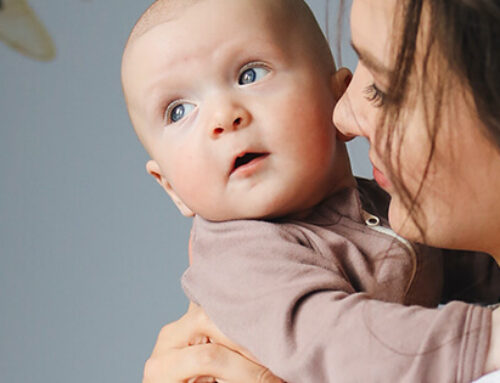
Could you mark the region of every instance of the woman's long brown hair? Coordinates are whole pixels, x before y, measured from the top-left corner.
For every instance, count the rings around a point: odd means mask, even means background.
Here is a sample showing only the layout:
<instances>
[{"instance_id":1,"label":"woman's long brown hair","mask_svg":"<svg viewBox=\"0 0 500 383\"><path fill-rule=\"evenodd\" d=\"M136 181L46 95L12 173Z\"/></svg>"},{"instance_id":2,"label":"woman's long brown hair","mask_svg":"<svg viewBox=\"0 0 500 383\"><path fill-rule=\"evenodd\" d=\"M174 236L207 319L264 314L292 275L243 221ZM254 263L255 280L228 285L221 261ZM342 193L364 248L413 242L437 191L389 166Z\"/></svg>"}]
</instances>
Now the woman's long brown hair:
<instances>
[{"instance_id":1,"label":"woman's long brown hair","mask_svg":"<svg viewBox=\"0 0 500 383\"><path fill-rule=\"evenodd\" d=\"M389 82L390 96L385 104L374 144L383 158L390 178L408 212L408 218L418 227L423 242L425 242L424 212L420 208L419 197L435 152L436 137L440 129L443 103L453 82L458 80L472 97L473 105L482 124L478 128L498 149L500 156L500 0L403 0L398 2L393 24L395 40L392 42L395 54L395 70ZM405 137L402 111L405 104L415 102L409 84L411 76L415 75L416 64L423 67L419 75L418 83L429 84L432 76L435 85L431 96L423 100L425 125L430 142L425 169L417 192L412 194L401 178L401 144ZM422 27L425 23L430 33L425 34L424 53L417 61L417 41L422 38ZM341 12L345 7L346 0L341 0ZM339 26L343 14L339 12ZM436 66L436 55L441 60Z\"/></svg>"}]
</instances>

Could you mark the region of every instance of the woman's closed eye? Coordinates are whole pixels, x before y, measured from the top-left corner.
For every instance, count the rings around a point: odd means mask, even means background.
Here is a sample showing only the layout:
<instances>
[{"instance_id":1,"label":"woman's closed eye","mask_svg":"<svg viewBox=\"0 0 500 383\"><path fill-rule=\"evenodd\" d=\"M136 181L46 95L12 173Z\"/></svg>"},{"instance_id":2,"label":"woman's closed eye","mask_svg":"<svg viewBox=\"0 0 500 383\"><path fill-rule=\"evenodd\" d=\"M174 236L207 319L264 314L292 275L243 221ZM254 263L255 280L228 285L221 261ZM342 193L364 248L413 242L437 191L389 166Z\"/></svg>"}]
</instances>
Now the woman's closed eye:
<instances>
[{"instance_id":1,"label":"woman's closed eye","mask_svg":"<svg viewBox=\"0 0 500 383\"><path fill-rule=\"evenodd\" d=\"M262 63L251 63L244 66L240 71L238 78L238 85L247 85L259 81L263 78L268 74L269 74L270 70L267 66Z\"/></svg>"},{"instance_id":2,"label":"woman's closed eye","mask_svg":"<svg viewBox=\"0 0 500 383\"><path fill-rule=\"evenodd\" d=\"M364 90L364 92L366 99L373 104L376 108L384 106L387 96L384 92L379 89L375 83L368 85Z\"/></svg>"},{"instance_id":3,"label":"woman's closed eye","mask_svg":"<svg viewBox=\"0 0 500 383\"><path fill-rule=\"evenodd\" d=\"M170 103L167 107L165 114L164 119L167 124L171 124L179 121L186 116L195 109L196 106L192 103L185 101L179 100Z\"/></svg>"}]
</instances>

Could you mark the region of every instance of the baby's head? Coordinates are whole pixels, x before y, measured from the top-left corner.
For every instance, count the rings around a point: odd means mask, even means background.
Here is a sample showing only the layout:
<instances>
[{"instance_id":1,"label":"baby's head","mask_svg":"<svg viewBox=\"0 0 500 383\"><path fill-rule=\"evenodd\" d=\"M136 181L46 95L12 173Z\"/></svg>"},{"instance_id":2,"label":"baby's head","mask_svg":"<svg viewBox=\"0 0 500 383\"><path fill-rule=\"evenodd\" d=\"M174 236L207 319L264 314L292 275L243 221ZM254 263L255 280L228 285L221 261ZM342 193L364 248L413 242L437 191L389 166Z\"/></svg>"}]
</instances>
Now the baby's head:
<instances>
[{"instance_id":1,"label":"baby's head","mask_svg":"<svg viewBox=\"0 0 500 383\"><path fill-rule=\"evenodd\" d=\"M139 138L151 157L146 169L164 188L185 216L196 214L210 220L268 218L298 213L311 207L330 194L351 181L350 169L344 145L337 141L332 119L334 105L345 88L347 70L336 71L328 45L308 6L301 0L161 0L155 2L140 18L132 32L124 52L122 67L123 88L131 120Z\"/></svg>"}]
</instances>

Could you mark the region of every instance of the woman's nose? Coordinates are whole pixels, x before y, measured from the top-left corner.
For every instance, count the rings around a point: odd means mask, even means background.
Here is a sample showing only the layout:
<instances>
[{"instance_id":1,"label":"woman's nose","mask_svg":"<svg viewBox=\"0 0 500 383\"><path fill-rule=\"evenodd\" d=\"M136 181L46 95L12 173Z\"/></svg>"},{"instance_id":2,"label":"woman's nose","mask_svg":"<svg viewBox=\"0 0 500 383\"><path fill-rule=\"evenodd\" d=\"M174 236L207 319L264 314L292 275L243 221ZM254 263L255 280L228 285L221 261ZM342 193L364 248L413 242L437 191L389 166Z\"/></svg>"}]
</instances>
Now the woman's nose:
<instances>
[{"instance_id":1,"label":"woman's nose","mask_svg":"<svg viewBox=\"0 0 500 383\"><path fill-rule=\"evenodd\" d=\"M348 86L342 96L338 101L333 114L333 122L337 129L339 140L348 141L357 136L363 136L370 140L370 136L374 133L376 112L368 102L365 97L364 90L369 79L365 69L362 66L358 65Z\"/></svg>"},{"instance_id":2,"label":"woman's nose","mask_svg":"<svg viewBox=\"0 0 500 383\"><path fill-rule=\"evenodd\" d=\"M229 132L244 128L250 124L252 119L251 115L245 107L227 101L227 103L219 104L215 109L214 115L209 127L209 132L212 138L217 138L222 135Z\"/></svg>"}]
</instances>

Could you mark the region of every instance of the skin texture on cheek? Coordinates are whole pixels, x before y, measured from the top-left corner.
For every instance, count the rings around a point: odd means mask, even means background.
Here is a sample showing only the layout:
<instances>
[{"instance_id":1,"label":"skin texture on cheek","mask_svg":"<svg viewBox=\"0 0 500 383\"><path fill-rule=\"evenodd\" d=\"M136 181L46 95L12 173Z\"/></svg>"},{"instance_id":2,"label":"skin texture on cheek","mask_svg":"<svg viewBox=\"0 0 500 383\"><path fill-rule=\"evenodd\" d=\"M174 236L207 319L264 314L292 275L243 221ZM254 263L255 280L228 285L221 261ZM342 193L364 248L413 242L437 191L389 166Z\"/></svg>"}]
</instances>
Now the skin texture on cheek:
<instances>
[{"instance_id":1,"label":"skin texture on cheek","mask_svg":"<svg viewBox=\"0 0 500 383\"><path fill-rule=\"evenodd\" d=\"M425 101L430 109L434 106L434 99L426 94L422 101L416 104L415 111L407 121L405 127L407 134L401 148L401 161L402 177L412 195L418 192L423 175L427 172L417 200L418 206L415 216L417 221L424 230L426 243L434 246L482 251L494 253L494 245L487 245L494 242L498 231L498 220L495 216L495 212L500 210L498 199L494 194L496 179L490 175L500 173L500 160L491 142L482 134L476 109L466 89L450 80L444 83L451 84L442 94L438 123L433 119L433 115L429 118L425 117ZM407 219L408 212L398 197L394 196L390 212L391 223L403 235L417 241L422 241L422 237L415 226L410 224ZM434 146L431 161L428 161L432 142ZM401 226L406 218L407 222L405 226Z\"/></svg>"}]
</instances>

